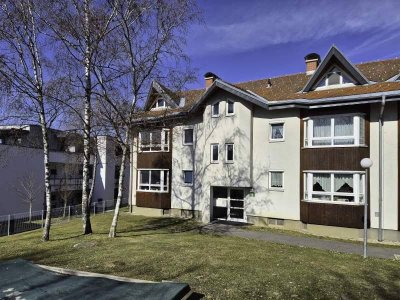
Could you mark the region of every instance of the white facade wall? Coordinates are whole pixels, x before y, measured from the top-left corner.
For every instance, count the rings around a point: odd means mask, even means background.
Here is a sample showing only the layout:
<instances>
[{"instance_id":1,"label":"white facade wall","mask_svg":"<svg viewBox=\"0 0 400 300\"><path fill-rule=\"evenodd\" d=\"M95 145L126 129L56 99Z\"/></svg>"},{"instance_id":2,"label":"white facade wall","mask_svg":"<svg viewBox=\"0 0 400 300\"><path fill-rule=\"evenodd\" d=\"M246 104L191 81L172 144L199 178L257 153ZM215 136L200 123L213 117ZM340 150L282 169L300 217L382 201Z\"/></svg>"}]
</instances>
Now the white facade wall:
<instances>
[{"instance_id":1,"label":"white facade wall","mask_svg":"<svg viewBox=\"0 0 400 300\"><path fill-rule=\"evenodd\" d=\"M274 218L300 220L300 180L299 176L300 172L300 119L298 110L282 110L268 111L257 108L254 113L254 146L253 150L254 156L254 186L255 196L249 198L247 210L247 214L251 215ZM284 171L284 186L282 190L273 189L269 189L269 171ZM270 123L284 123L284 141L270 141Z\"/></svg>"},{"instance_id":2,"label":"white facade wall","mask_svg":"<svg viewBox=\"0 0 400 300\"><path fill-rule=\"evenodd\" d=\"M399 182L398 173L398 153L399 149L398 138L398 122L397 103L393 102L389 102L385 104L383 134L383 197L383 228L386 229L398 230L398 186ZM370 120L370 157L373 162L370 172L370 204L371 228L378 228L379 224L378 212L379 212L379 133L379 124L380 104L371 105Z\"/></svg>"},{"instance_id":3,"label":"white facade wall","mask_svg":"<svg viewBox=\"0 0 400 300\"><path fill-rule=\"evenodd\" d=\"M288 111L266 111L254 106L248 102L226 93L220 92L211 97L204 110L202 119L192 120L190 124L175 127L173 131L171 208L194 210L198 210L202 212L204 222L210 221L212 208L211 197L211 186L239 187L246 188L245 209L245 214L249 215L299 220L300 216L299 208L300 138L300 127L299 112L294 110ZM285 186L283 191L268 190L268 170L277 170L284 171ZM285 133L285 142L269 142L270 129L269 124L277 121L284 121ZM194 127L195 147L183 145L183 129ZM235 145L235 159L233 164L225 164L225 143L231 143ZM194 186L185 186L183 181L183 170L194 170ZM211 146L215 143L219 144L219 164L211 163ZM235 101L235 116L226 116L226 103L227 99ZM220 101L220 118L211 118L211 104ZM253 184L251 176L251 152L253 156ZM248 194L250 187L254 187L255 197Z\"/></svg>"},{"instance_id":4,"label":"white facade wall","mask_svg":"<svg viewBox=\"0 0 400 300\"><path fill-rule=\"evenodd\" d=\"M251 142L250 144L251 128L252 105L235 96L222 92L217 92L209 99L203 113L203 119L193 120L191 124L175 127L173 131L172 174L171 208L198 210L202 212L204 222L210 221L211 203L211 186L239 187L247 188L251 187L250 174ZM194 127L194 147L183 145L183 129L190 126ZM234 143L234 163L225 163L225 143ZM194 170L194 185L190 187L183 185L183 170ZM214 143L219 144L219 163L211 163L211 147ZM226 116L226 103L229 99L235 102L235 114L231 116ZM211 104L220 101L220 116L216 118L211 117Z\"/></svg>"}]
</instances>

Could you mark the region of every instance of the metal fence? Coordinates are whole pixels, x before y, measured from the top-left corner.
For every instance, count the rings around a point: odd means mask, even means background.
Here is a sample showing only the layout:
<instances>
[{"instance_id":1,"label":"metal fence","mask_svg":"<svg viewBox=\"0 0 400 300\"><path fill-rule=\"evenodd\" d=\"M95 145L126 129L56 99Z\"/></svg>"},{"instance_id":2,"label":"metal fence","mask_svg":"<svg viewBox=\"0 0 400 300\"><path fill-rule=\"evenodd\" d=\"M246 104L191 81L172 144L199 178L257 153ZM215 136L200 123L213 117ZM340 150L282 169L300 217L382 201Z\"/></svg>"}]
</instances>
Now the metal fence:
<instances>
[{"instance_id":1,"label":"metal fence","mask_svg":"<svg viewBox=\"0 0 400 300\"><path fill-rule=\"evenodd\" d=\"M5 236L43 228L46 215L45 209L40 211L34 211L31 213L27 212L0 216L0 236ZM65 207L53 208L51 212L51 223L56 224L69 222L72 218L78 218L82 216L82 205L75 205ZM114 200L106 200L108 201L95 202L90 205L91 216L95 216L98 214L102 214L108 211L114 210L116 201ZM123 200L120 207L124 207L128 206L128 202Z\"/></svg>"}]
</instances>

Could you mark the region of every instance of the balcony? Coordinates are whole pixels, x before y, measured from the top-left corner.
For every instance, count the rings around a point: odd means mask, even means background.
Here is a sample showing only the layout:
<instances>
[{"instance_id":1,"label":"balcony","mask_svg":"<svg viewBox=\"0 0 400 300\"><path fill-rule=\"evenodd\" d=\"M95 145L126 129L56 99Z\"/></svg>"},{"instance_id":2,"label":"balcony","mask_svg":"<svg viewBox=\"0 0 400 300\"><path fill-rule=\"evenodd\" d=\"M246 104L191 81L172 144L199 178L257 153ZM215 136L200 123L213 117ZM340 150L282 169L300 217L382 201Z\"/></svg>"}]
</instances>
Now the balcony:
<instances>
[{"instance_id":1,"label":"balcony","mask_svg":"<svg viewBox=\"0 0 400 300\"><path fill-rule=\"evenodd\" d=\"M51 189L52 191L73 190L80 190L82 187L83 177L67 178L51 177L50 180ZM92 183L92 179L89 179L89 185L93 184Z\"/></svg>"}]
</instances>

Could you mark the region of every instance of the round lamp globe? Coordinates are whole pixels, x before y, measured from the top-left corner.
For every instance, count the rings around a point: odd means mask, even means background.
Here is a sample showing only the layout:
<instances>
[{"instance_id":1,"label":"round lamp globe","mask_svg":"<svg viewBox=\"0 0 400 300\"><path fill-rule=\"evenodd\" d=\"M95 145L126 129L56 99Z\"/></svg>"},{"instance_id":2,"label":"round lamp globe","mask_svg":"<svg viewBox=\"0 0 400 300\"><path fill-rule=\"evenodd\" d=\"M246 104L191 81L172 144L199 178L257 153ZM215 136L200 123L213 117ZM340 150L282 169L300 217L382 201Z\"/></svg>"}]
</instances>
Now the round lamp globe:
<instances>
[{"instance_id":1,"label":"round lamp globe","mask_svg":"<svg viewBox=\"0 0 400 300\"><path fill-rule=\"evenodd\" d=\"M372 160L369 158L363 158L360 163L361 167L365 169L369 169L373 164Z\"/></svg>"}]
</instances>

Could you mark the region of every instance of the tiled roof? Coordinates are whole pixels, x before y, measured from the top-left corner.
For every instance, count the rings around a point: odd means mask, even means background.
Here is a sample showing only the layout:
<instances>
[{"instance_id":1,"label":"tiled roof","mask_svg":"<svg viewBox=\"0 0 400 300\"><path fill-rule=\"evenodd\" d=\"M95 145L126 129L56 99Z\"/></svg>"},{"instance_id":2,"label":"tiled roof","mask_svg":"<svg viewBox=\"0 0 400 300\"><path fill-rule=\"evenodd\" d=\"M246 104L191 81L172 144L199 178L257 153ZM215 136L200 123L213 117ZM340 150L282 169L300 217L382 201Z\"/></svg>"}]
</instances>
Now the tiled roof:
<instances>
[{"instance_id":1,"label":"tiled roof","mask_svg":"<svg viewBox=\"0 0 400 300\"><path fill-rule=\"evenodd\" d=\"M368 62L355 65L372 84L313 91L305 93L301 92L311 76L305 73L300 73L239 83L233 84L232 85L243 90L252 92L270 101L279 101L295 99L316 99L374 93L400 90L400 81L392 82L385 82L400 73L400 57L393 59ZM153 111L145 112L146 116L160 116L175 112L180 112L189 110L196 101L205 93L206 89L197 89L195 90L188 90L175 93L169 92L177 98L185 98L185 106L178 108L165 111ZM268 81L272 84L269 88Z\"/></svg>"}]
</instances>

